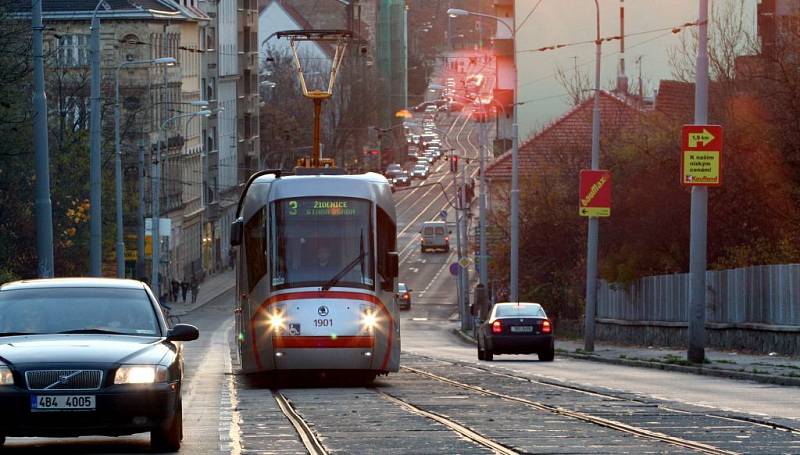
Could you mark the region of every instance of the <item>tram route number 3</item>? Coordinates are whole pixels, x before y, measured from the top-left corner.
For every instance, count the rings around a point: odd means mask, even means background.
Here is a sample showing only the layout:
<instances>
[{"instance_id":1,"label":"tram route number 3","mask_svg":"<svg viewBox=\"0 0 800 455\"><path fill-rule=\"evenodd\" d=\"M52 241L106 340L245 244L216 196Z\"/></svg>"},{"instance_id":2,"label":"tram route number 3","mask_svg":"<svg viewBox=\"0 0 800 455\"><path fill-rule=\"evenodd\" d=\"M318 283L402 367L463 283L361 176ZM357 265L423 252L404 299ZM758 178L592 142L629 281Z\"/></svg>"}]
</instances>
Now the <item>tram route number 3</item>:
<instances>
[{"instance_id":1,"label":"tram route number 3","mask_svg":"<svg viewBox=\"0 0 800 455\"><path fill-rule=\"evenodd\" d=\"M334 324L333 319L315 319L314 322L315 327L332 327Z\"/></svg>"}]
</instances>

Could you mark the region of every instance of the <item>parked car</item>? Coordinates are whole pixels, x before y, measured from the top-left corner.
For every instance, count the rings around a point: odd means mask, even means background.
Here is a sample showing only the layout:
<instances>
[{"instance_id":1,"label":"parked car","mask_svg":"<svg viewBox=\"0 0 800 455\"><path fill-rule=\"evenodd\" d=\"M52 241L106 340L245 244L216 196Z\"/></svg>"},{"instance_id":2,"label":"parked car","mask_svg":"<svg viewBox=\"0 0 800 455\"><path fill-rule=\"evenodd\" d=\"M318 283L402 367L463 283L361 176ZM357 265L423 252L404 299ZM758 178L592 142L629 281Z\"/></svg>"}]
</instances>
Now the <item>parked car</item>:
<instances>
[{"instance_id":1,"label":"parked car","mask_svg":"<svg viewBox=\"0 0 800 455\"><path fill-rule=\"evenodd\" d=\"M421 230L421 252L426 252L431 250L444 252L446 253L450 251L449 242L449 233L445 221L425 221Z\"/></svg>"},{"instance_id":2,"label":"parked car","mask_svg":"<svg viewBox=\"0 0 800 455\"><path fill-rule=\"evenodd\" d=\"M552 361L554 357L554 332L552 322L547 316L543 308L538 303L498 303L494 305L488 319L480 324L478 332L478 359L492 361L495 354L527 354L536 353L540 361Z\"/></svg>"},{"instance_id":3,"label":"parked car","mask_svg":"<svg viewBox=\"0 0 800 455\"><path fill-rule=\"evenodd\" d=\"M130 280L94 278L65 278L11 282L0 287L0 406L0 443L7 437L56 437L90 435L118 436L150 431L151 443L156 450L178 451L182 438L182 405L183 351L180 342L198 339L198 329L188 324L177 324L170 328L154 295L146 284Z\"/></svg>"},{"instance_id":4,"label":"parked car","mask_svg":"<svg viewBox=\"0 0 800 455\"><path fill-rule=\"evenodd\" d=\"M400 310L410 310L411 306L411 295L412 289L408 288L405 283L398 283L398 289L394 296L394 300Z\"/></svg>"}]
</instances>

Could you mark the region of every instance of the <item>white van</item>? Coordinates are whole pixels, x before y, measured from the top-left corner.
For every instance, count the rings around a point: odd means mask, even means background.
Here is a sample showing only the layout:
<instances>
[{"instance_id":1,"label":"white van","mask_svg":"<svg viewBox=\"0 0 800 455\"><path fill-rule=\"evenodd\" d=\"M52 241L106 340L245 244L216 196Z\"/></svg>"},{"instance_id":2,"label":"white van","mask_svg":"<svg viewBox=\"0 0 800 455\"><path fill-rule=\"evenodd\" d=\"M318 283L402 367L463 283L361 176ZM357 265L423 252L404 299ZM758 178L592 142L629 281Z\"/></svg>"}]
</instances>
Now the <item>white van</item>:
<instances>
[{"instance_id":1,"label":"white van","mask_svg":"<svg viewBox=\"0 0 800 455\"><path fill-rule=\"evenodd\" d=\"M430 250L438 250L447 253L450 251L449 242L449 233L445 221L428 221L423 223L423 226L421 230L421 252L426 252Z\"/></svg>"}]
</instances>

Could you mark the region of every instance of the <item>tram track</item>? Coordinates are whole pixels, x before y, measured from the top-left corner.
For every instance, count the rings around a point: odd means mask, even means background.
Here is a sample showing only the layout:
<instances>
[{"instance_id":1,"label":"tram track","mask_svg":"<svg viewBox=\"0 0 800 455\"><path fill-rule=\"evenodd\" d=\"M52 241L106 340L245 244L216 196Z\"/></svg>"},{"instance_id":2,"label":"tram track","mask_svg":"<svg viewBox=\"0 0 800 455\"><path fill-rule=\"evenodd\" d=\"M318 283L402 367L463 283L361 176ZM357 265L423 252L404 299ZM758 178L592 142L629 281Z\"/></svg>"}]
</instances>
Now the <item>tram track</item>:
<instances>
[{"instance_id":1,"label":"tram track","mask_svg":"<svg viewBox=\"0 0 800 455\"><path fill-rule=\"evenodd\" d=\"M475 393L525 405L533 409L581 421L631 435L659 441L674 446L696 451L700 453L720 455L731 455L739 453L722 449L708 444L668 435L660 432L647 429L583 412L571 410L558 406L550 405L520 397L498 392L482 387L468 384L414 367L402 366L400 369L432 380Z\"/></svg>"},{"instance_id":2,"label":"tram track","mask_svg":"<svg viewBox=\"0 0 800 455\"><path fill-rule=\"evenodd\" d=\"M498 454L505 455L516 455L519 453L512 449L457 422L441 414L430 411L414 405L405 400L373 387L373 391L385 399L399 406L408 412L423 417L427 418L443 425L462 436L493 451Z\"/></svg>"},{"instance_id":3,"label":"tram track","mask_svg":"<svg viewBox=\"0 0 800 455\"><path fill-rule=\"evenodd\" d=\"M303 445L310 455L328 455L329 452L320 441L311 427L301 415L297 411L286 397L277 390L273 390L272 395L282 412L286 417L294 428L300 438Z\"/></svg>"},{"instance_id":4,"label":"tram track","mask_svg":"<svg viewBox=\"0 0 800 455\"><path fill-rule=\"evenodd\" d=\"M449 364L458 367L478 371L482 373L548 387L575 392L614 401L625 401L644 404L652 404L652 400L638 398L634 396L622 397L611 393L607 393L571 384L566 384L542 378L536 378L497 371L474 364L466 362L447 360L419 354L413 354L417 357ZM665 411L683 414L691 413L695 415L727 421L732 421L767 428L800 436L800 429L751 417L737 416L729 414L701 413L687 411L664 405L659 403L655 406Z\"/></svg>"}]
</instances>

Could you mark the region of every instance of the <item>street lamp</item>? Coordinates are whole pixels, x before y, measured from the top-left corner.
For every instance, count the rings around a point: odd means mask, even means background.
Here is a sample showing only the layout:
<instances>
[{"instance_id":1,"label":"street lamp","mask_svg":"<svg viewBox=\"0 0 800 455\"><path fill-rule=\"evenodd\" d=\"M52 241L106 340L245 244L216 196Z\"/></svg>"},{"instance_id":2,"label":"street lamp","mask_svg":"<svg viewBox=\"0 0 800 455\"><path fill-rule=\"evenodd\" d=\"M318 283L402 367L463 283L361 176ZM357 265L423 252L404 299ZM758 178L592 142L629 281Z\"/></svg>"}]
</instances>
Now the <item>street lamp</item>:
<instances>
[{"instance_id":1,"label":"street lamp","mask_svg":"<svg viewBox=\"0 0 800 455\"><path fill-rule=\"evenodd\" d=\"M518 142L517 103L517 80L516 29L508 24L501 18L497 16L454 8L449 8L447 13L450 17L469 16L469 15L493 19L507 28L511 34L512 39L513 67L513 91L514 95L513 104L512 135L512 174L511 199L511 236L510 281L509 285L510 295L510 301L515 302L519 300L518 289L519 238L519 177Z\"/></svg>"},{"instance_id":2,"label":"street lamp","mask_svg":"<svg viewBox=\"0 0 800 455\"><path fill-rule=\"evenodd\" d=\"M96 5L92 14L90 30L91 79L90 88L90 268L89 275L97 277L101 276L102 246L101 200L101 146L100 85L101 81L100 66L100 23L97 14L101 6L107 11L111 9L106 0L100 0Z\"/></svg>"},{"instance_id":3,"label":"street lamp","mask_svg":"<svg viewBox=\"0 0 800 455\"><path fill-rule=\"evenodd\" d=\"M140 65L175 65L176 59L169 57L155 59L124 62L118 65L115 72L115 182L116 216L116 244L117 276L124 279L124 262L123 219L122 184L122 159L121 148L120 125L121 110L120 107L120 89L119 76L122 69L127 66Z\"/></svg>"},{"instance_id":4,"label":"street lamp","mask_svg":"<svg viewBox=\"0 0 800 455\"><path fill-rule=\"evenodd\" d=\"M161 294L159 284L160 258L160 191L161 157L161 141L159 137L154 165L153 178L152 205L153 209L151 226L152 232L152 260L151 281L152 289L160 300ZM182 118L188 117L193 118L202 116L207 117L213 113L208 110L203 110L195 112L179 114L165 120L160 126L160 132L163 132L165 141L168 142L166 135L166 129L170 122Z\"/></svg>"}]
</instances>

